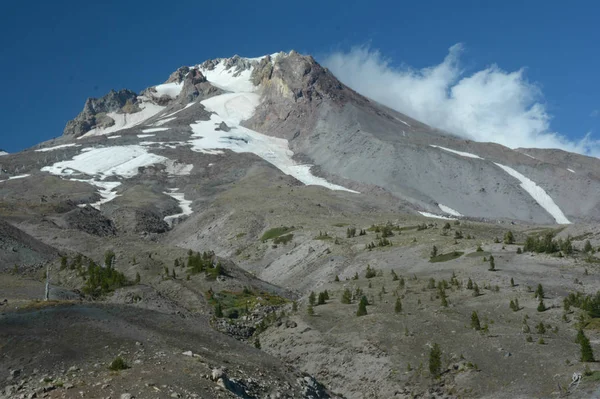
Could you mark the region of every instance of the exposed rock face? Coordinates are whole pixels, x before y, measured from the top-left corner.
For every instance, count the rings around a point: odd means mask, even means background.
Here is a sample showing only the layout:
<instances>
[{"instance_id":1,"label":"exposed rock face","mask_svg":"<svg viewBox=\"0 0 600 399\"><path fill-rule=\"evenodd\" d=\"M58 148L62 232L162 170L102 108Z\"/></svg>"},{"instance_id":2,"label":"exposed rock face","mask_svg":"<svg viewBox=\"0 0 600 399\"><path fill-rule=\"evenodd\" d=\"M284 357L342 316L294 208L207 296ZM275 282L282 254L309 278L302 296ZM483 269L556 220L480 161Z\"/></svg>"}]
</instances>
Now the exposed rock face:
<instances>
[{"instance_id":1,"label":"exposed rock face","mask_svg":"<svg viewBox=\"0 0 600 399\"><path fill-rule=\"evenodd\" d=\"M106 113L120 111L130 113L140 111L137 102L137 94L131 90L125 89L117 91L112 90L107 94L100 98L88 98L83 109L77 117L66 124L63 135L77 137L82 135L96 127L107 127L114 124L114 120L107 116Z\"/></svg>"},{"instance_id":2,"label":"exposed rock face","mask_svg":"<svg viewBox=\"0 0 600 399\"><path fill-rule=\"evenodd\" d=\"M116 229L111 220L102 215L100 211L88 205L83 208L77 208L69 212L65 215L65 219L69 226L70 227L98 236L111 236L116 234Z\"/></svg>"},{"instance_id":3,"label":"exposed rock face","mask_svg":"<svg viewBox=\"0 0 600 399\"><path fill-rule=\"evenodd\" d=\"M21 230L0 219L0 271L6 272L16 264L20 265L20 267L39 266L50 260L54 259L59 255L56 249L45 244Z\"/></svg>"},{"instance_id":4,"label":"exposed rock face","mask_svg":"<svg viewBox=\"0 0 600 399\"><path fill-rule=\"evenodd\" d=\"M182 104L186 104L197 99L203 99L224 93L221 89L217 88L210 84L200 70L196 69L190 69L186 76L185 76L182 90L178 98L178 102Z\"/></svg>"},{"instance_id":5,"label":"exposed rock face","mask_svg":"<svg viewBox=\"0 0 600 399\"><path fill-rule=\"evenodd\" d=\"M182 81L190 70L190 68L186 66L183 66L179 68L169 76L168 80L164 83L178 83Z\"/></svg>"}]
</instances>

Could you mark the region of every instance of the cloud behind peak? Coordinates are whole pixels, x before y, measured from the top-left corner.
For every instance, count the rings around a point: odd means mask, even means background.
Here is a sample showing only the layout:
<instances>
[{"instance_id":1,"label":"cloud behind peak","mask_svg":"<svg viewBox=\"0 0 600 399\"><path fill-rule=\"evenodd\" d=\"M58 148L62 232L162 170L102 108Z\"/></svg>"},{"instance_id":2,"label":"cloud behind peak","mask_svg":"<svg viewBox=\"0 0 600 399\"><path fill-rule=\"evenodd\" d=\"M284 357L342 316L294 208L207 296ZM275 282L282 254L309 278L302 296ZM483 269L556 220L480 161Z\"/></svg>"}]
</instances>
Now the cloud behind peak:
<instances>
[{"instance_id":1,"label":"cloud behind peak","mask_svg":"<svg viewBox=\"0 0 600 399\"><path fill-rule=\"evenodd\" d=\"M459 43L451 47L441 64L421 69L406 67L395 67L378 51L366 46L356 47L347 52L339 51L326 56L323 63L344 83L360 93L409 116L435 127L475 141L498 143L511 148L525 147L554 148L596 156L600 155L600 143L586 135L576 142L550 130L551 116L547 113L541 89L526 79L524 69L507 73L495 64L467 75L461 67L461 57L465 46Z\"/></svg>"}]
</instances>

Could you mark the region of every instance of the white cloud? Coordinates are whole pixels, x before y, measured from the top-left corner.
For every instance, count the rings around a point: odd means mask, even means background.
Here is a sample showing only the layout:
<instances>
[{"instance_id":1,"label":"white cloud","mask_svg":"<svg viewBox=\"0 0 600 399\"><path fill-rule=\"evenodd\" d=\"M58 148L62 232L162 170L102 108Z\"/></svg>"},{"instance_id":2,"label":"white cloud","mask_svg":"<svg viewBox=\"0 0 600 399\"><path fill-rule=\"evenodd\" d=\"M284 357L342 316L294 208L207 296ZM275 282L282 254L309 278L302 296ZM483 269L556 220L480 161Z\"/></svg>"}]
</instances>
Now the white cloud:
<instances>
[{"instance_id":1,"label":"white cloud","mask_svg":"<svg viewBox=\"0 0 600 399\"><path fill-rule=\"evenodd\" d=\"M590 117L597 117L599 115L600 111L597 109L596 109L591 112Z\"/></svg>"},{"instance_id":2,"label":"white cloud","mask_svg":"<svg viewBox=\"0 0 600 399\"><path fill-rule=\"evenodd\" d=\"M365 47L357 47L347 52L336 52L326 57L323 63L344 83L360 93L409 116L435 127L477 141L498 143L513 148L522 147L559 148L569 151L600 156L600 141L591 139L589 133L576 142L550 130L550 116L546 110L540 88L525 79L523 69L512 72L507 72L494 65L468 75L460 67L460 57L464 47L460 43L451 47L447 56L440 64L422 69L396 68L376 50Z\"/></svg>"}]
</instances>

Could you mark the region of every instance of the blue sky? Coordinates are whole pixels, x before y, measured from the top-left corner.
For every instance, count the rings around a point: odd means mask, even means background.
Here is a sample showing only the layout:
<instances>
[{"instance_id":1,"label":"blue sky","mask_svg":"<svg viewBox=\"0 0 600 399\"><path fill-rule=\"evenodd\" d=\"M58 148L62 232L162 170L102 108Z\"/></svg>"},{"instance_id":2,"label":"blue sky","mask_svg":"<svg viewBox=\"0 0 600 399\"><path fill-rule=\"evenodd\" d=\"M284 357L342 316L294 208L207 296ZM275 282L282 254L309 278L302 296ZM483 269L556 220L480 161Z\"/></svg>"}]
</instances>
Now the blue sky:
<instances>
[{"instance_id":1,"label":"blue sky","mask_svg":"<svg viewBox=\"0 0 600 399\"><path fill-rule=\"evenodd\" d=\"M165 80L177 67L235 54L254 56L290 49L312 54L319 60L329 60L332 54L350 55L355 46L368 46L367 53L385 61L385 67L395 71L433 67L443 62L451 46L461 42L460 76L470 76L494 64L508 73L523 68L523 79L539 88L537 101L552 118L548 128L575 142L588 132L597 140L600 126L600 115L593 116L600 108L600 55L598 51L600 3L579 1L567 6L552 1L502 2L456 1L385 2L381 1L356 2L342 1L309 2L255 1L204 2L112 1L99 2L67 1L54 2L5 0L0 7L0 72L3 94L0 98L1 148L14 152L62 134L65 123L80 111L87 96L99 97L111 89L128 88L137 91Z\"/></svg>"}]
</instances>

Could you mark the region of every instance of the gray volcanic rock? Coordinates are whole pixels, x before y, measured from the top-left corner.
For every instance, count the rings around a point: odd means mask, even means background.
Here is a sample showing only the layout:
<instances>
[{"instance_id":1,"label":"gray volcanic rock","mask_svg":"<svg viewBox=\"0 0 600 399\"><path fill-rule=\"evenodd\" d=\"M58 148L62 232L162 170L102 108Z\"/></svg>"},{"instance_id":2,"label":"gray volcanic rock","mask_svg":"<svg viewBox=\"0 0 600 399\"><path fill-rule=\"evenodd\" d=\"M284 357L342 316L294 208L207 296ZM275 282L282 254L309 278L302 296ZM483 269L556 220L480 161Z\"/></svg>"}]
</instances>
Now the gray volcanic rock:
<instances>
[{"instance_id":1,"label":"gray volcanic rock","mask_svg":"<svg viewBox=\"0 0 600 399\"><path fill-rule=\"evenodd\" d=\"M216 95L223 94L222 90L210 84L200 70L191 68L183 80L183 85L182 90L178 98L178 102L181 104L186 104L198 99L202 100Z\"/></svg>"},{"instance_id":2,"label":"gray volcanic rock","mask_svg":"<svg viewBox=\"0 0 600 399\"><path fill-rule=\"evenodd\" d=\"M168 80L164 83L178 83L182 81L188 73L190 70L190 68L186 66L183 66L179 68L169 76Z\"/></svg>"},{"instance_id":3,"label":"gray volcanic rock","mask_svg":"<svg viewBox=\"0 0 600 399\"><path fill-rule=\"evenodd\" d=\"M568 157L557 166L545 165L506 147L489 143L474 143L433 128L366 98L347 87L309 56L303 56L293 51L287 54L263 58L253 71L251 80L262 89L262 101L252 118L244 122L245 126L263 133L287 139L297 158L313 164L330 180L336 181L336 176L357 182L382 187L398 198L411 203L418 209L438 214L443 213L437 204L445 205L465 215L478 218L508 219L542 223L555 223L556 219L521 186L521 182L498 167L496 163L508 166L528 177L544 189L571 221L580 220L589 217L600 220L600 183L598 163L584 162L582 156ZM584 165L597 171L584 177L567 171L569 163L575 168ZM474 154L482 158L466 156L433 147L434 145ZM584 198L576 198L577 194L585 193ZM555 158L549 152L546 158Z\"/></svg>"},{"instance_id":4,"label":"gray volcanic rock","mask_svg":"<svg viewBox=\"0 0 600 399\"><path fill-rule=\"evenodd\" d=\"M64 215L65 219L69 227L80 230L93 235L100 236L111 236L116 234L116 229L111 220L102 215L100 211L88 205L82 208L77 208Z\"/></svg>"},{"instance_id":5,"label":"gray volcanic rock","mask_svg":"<svg viewBox=\"0 0 600 399\"><path fill-rule=\"evenodd\" d=\"M58 257L58 251L54 248L45 244L23 231L0 219L0 272L5 272L17 265L21 267L34 266L39 266Z\"/></svg>"},{"instance_id":6,"label":"gray volcanic rock","mask_svg":"<svg viewBox=\"0 0 600 399\"><path fill-rule=\"evenodd\" d=\"M96 127L107 127L114 124L114 120L107 116L105 113L121 111L131 113L139 111L137 104L137 94L131 90L125 89L117 91L112 90L107 94L100 98L88 98L83 109L77 117L66 124L63 135L77 137L82 135Z\"/></svg>"}]
</instances>

